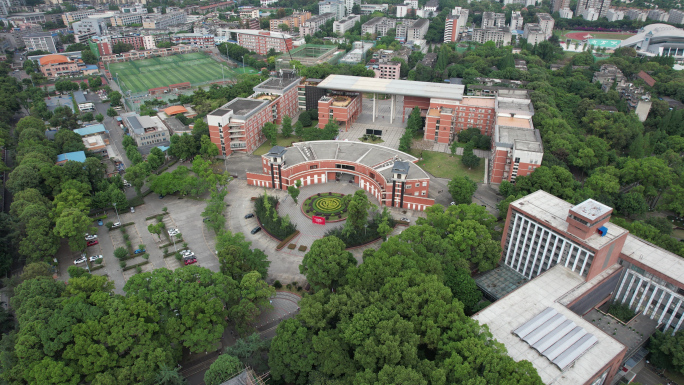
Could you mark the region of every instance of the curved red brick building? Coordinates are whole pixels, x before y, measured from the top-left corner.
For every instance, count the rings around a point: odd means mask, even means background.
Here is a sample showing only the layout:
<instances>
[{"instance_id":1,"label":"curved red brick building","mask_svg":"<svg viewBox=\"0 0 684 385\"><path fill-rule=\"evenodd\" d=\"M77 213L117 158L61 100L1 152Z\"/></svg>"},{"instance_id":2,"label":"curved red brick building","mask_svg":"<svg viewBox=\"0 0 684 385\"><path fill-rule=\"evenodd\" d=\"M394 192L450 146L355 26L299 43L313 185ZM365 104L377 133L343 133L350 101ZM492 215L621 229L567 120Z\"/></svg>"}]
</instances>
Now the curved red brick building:
<instances>
[{"instance_id":1,"label":"curved red brick building","mask_svg":"<svg viewBox=\"0 0 684 385\"><path fill-rule=\"evenodd\" d=\"M371 194L384 206L422 211L436 203L429 196L430 176L415 164L419 159L406 153L383 146L358 142L334 141L312 141L297 143L288 148L275 146L266 154L262 156L262 173L247 173L248 184L256 186L285 190L297 180L301 180L302 186L329 182L354 183Z\"/></svg>"}]
</instances>

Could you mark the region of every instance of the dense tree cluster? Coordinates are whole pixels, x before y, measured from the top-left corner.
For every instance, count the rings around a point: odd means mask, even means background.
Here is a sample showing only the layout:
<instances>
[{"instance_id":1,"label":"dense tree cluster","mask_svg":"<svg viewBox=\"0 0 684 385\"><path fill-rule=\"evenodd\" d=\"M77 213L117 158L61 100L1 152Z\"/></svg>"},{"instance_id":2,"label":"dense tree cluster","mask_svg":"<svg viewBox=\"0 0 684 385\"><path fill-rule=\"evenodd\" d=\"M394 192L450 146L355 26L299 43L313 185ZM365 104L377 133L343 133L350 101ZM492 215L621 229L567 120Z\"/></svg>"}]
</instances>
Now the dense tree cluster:
<instances>
[{"instance_id":1,"label":"dense tree cluster","mask_svg":"<svg viewBox=\"0 0 684 385\"><path fill-rule=\"evenodd\" d=\"M480 299L468 270L471 263L493 267L493 263L475 262L470 248L478 248L478 234L489 234L495 220L479 206L451 206L446 212L438 205L432 208L426 220L410 227L381 245L378 250L369 249L364 252L364 263L358 266L338 239L330 236L317 241L304 259L302 269L317 290L315 294L304 297L300 303L301 310L298 316L281 323L271 344L269 359L271 378L280 383L305 384L433 384L475 383L500 384L542 384L531 363L526 361L516 362L507 356L503 345L495 341L489 332L464 314L465 303L470 311ZM456 290L452 291L447 284L455 285Z\"/></svg>"}]
</instances>

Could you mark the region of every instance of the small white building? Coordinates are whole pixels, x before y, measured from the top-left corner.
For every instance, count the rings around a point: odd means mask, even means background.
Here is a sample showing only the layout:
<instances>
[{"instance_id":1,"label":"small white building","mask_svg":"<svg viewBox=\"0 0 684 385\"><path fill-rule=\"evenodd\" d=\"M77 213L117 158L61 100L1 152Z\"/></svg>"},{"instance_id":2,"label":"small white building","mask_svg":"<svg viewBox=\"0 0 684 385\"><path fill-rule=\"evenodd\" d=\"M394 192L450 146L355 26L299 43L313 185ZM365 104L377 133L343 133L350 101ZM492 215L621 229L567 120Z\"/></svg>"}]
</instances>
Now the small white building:
<instances>
[{"instance_id":1,"label":"small white building","mask_svg":"<svg viewBox=\"0 0 684 385\"><path fill-rule=\"evenodd\" d=\"M560 18L567 19L572 19L574 14L572 10L568 8L562 8L564 9L560 9L559 12Z\"/></svg>"},{"instance_id":2,"label":"small white building","mask_svg":"<svg viewBox=\"0 0 684 385\"><path fill-rule=\"evenodd\" d=\"M594 21L598 20L599 16L599 12L597 12L597 10L593 8L588 8L583 11L581 15L585 20Z\"/></svg>"}]
</instances>

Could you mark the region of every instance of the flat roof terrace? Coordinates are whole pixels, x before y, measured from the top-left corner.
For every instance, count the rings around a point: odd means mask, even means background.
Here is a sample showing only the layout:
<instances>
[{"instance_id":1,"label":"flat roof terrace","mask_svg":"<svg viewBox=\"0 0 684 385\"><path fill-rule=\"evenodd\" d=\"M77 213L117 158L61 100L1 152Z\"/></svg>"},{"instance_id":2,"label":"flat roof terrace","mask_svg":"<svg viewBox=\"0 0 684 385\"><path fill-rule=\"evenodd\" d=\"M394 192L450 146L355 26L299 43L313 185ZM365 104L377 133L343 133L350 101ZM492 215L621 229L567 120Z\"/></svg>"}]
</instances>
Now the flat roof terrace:
<instances>
[{"instance_id":1,"label":"flat roof terrace","mask_svg":"<svg viewBox=\"0 0 684 385\"><path fill-rule=\"evenodd\" d=\"M399 80L373 78L343 75L330 75L317 85L317 87L332 90L336 90L369 93L387 94L431 98L436 98L456 100L463 100L465 86L460 85Z\"/></svg>"}]
</instances>

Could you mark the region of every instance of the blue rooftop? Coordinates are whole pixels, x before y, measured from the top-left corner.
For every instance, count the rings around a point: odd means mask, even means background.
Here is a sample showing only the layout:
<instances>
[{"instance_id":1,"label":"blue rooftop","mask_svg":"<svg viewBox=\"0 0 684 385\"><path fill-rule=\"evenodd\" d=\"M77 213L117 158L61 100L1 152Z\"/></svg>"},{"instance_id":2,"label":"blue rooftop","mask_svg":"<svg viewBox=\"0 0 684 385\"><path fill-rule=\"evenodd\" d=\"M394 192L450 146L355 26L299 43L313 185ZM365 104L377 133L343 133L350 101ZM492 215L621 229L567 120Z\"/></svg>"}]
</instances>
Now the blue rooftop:
<instances>
[{"instance_id":1,"label":"blue rooftop","mask_svg":"<svg viewBox=\"0 0 684 385\"><path fill-rule=\"evenodd\" d=\"M157 148L158 148L163 152L165 152L171 147L167 146L157 146Z\"/></svg>"},{"instance_id":2,"label":"blue rooftop","mask_svg":"<svg viewBox=\"0 0 684 385\"><path fill-rule=\"evenodd\" d=\"M73 130L73 131L82 136L90 135L95 134L102 133L106 132L106 127L102 124L94 124L96 125L92 125L77 129Z\"/></svg>"},{"instance_id":3,"label":"blue rooftop","mask_svg":"<svg viewBox=\"0 0 684 385\"><path fill-rule=\"evenodd\" d=\"M63 154L59 154L57 157L57 162L73 161L77 161L83 163L84 163L86 159L85 152L83 151L75 151L77 152L72 152Z\"/></svg>"},{"instance_id":4,"label":"blue rooftop","mask_svg":"<svg viewBox=\"0 0 684 385\"><path fill-rule=\"evenodd\" d=\"M87 65L85 66L86 70L97 70L98 68L98 66L96 65Z\"/></svg>"}]
</instances>

